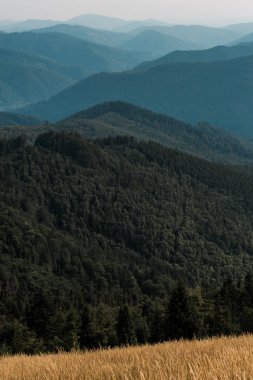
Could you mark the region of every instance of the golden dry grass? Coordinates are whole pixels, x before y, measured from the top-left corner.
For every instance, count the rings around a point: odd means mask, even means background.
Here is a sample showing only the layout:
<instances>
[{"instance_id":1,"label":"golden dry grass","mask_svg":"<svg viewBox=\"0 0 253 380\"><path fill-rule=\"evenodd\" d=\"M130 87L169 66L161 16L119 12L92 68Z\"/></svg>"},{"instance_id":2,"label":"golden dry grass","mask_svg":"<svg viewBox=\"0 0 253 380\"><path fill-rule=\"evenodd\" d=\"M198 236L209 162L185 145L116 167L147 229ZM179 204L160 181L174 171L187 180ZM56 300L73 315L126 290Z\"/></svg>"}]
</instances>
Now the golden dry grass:
<instances>
[{"instance_id":1,"label":"golden dry grass","mask_svg":"<svg viewBox=\"0 0 253 380\"><path fill-rule=\"evenodd\" d=\"M190 342L186 341L175 342L158 345L98 351L83 353L77 352L68 354L44 355L31 357L25 356L1 357L0 362L0 379L9 380L33 379L58 380L87 380L119 380L143 380L147 379L152 380L184 379L191 380L236 380L241 379L246 380L253 379L253 336L248 335L237 338L224 338Z\"/></svg>"}]
</instances>

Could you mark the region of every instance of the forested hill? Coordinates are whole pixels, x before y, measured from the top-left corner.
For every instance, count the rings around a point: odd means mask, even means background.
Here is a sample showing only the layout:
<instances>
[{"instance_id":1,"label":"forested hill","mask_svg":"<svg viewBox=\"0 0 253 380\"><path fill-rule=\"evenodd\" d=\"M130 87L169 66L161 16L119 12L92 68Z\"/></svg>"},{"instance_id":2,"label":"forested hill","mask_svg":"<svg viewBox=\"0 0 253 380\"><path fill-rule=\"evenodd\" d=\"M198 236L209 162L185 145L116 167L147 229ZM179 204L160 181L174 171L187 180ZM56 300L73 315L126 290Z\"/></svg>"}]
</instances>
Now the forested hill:
<instances>
[{"instance_id":1,"label":"forested hill","mask_svg":"<svg viewBox=\"0 0 253 380\"><path fill-rule=\"evenodd\" d=\"M53 350L60 346L70 350L79 339L82 347L113 344L130 341L115 337L118 306L128 303L136 320L135 327L139 342L145 342L148 335L147 319L155 341L162 339L157 327L161 328L165 302L179 278L188 286L200 285L215 290L228 276L239 281L253 266L252 203L253 177L251 172L212 163L171 150L153 142L139 142L129 137L119 137L93 141L84 140L75 134L56 134L51 132L38 137L35 145L27 145L24 138L0 141L0 272L1 294L0 301L1 337L0 352L23 350L27 352ZM234 331L232 325L226 330L221 323L214 322L215 331ZM124 328L129 311L123 309ZM209 305L208 318L213 318L213 308ZM212 333L207 319L208 330L203 330L203 334Z\"/></svg>"},{"instance_id":2,"label":"forested hill","mask_svg":"<svg viewBox=\"0 0 253 380\"><path fill-rule=\"evenodd\" d=\"M83 112L78 113L52 125L46 124L39 126L30 126L8 127L0 128L0 136L8 138L18 136L22 134L26 135L29 141L34 143L38 135L44 132L53 131L77 132L84 137L92 139L111 136L126 135L136 137L137 139L146 141L151 140L158 142L166 146L210 160L235 164L253 164L253 143L234 136L219 128L215 128L204 123L194 126L175 119L166 115L158 114L131 104L118 101L100 104ZM12 115L15 120L18 116ZM0 125L1 123L1 113L0 115ZM22 117L18 119L22 122Z\"/></svg>"},{"instance_id":3,"label":"forested hill","mask_svg":"<svg viewBox=\"0 0 253 380\"><path fill-rule=\"evenodd\" d=\"M121 135L128 135L133 136L141 140L153 140L169 147L178 149L210 160L234 163L253 163L253 144L249 141L247 142L221 129L210 126L204 123L194 126L175 119L164 114L159 114L143 108L125 102L115 101L97 105L85 111L76 114L56 124L57 128L69 131L74 129L87 138L94 138Z\"/></svg>"},{"instance_id":4,"label":"forested hill","mask_svg":"<svg viewBox=\"0 0 253 380\"><path fill-rule=\"evenodd\" d=\"M169 276L151 278L162 294L173 282L173 278L181 277L189 283L220 281L226 272L247 269L247 261L242 265L242 258L249 258L252 250L251 241L252 195L253 177L237 170L206 162L165 148L155 143L138 143L133 139L125 137L111 138L95 142L80 140L80 136L48 134L39 137L35 147L25 146L23 140L5 141L1 143L1 205L5 212L1 225L3 229L10 228L9 233L1 234L1 238L6 239L1 248L19 257L37 264L49 264L54 273L73 271L85 270L85 264L75 268L75 259L80 264L86 255L91 261L104 263L104 254L114 262L120 258L120 262L131 266L137 259L136 266L149 265L154 261ZM41 235L45 236L49 233L56 246L50 258L51 249ZM135 269L132 273L143 293L144 287ZM65 242L66 250L63 256L57 245ZM92 257L89 252L96 252L102 257ZM63 262L58 266L58 254ZM72 243L75 255L71 248Z\"/></svg>"}]
</instances>

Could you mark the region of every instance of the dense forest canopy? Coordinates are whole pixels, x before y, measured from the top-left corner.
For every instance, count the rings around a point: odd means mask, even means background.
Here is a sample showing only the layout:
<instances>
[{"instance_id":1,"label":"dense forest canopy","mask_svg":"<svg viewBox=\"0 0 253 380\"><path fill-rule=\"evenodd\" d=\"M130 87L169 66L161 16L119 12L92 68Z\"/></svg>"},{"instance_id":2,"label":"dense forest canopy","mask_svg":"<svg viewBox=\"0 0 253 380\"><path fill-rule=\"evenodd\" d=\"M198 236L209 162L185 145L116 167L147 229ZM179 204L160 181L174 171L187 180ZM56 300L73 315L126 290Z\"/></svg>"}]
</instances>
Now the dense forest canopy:
<instances>
[{"instance_id":1,"label":"dense forest canopy","mask_svg":"<svg viewBox=\"0 0 253 380\"><path fill-rule=\"evenodd\" d=\"M0 287L1 351L5 352L54 350L58 347L69 349L76 345L88 347L150 341L224 333L249 331L252 311L249 299L252 280L246 274L252 270L252 207L253 176L250 169L245 170L204 161L164 147L154 142L140 142L130 137L105 138L93 141L83 139L77 134L51 132L37 137L35 145L27 144L24 137L0 141ZM238 314L231 299L233 293L243 298L243 307ZM178 310L178 296L183 299L184 314ZM178 284L178 280L184 283L191 291ZM228 292L227 298L221 297L222 292ZM223 283L231 277L234 283ZM172 329L173 323L178 325L179 330ZM223 317L227 313L230 319Z\"/></svg>"}]
</instances>

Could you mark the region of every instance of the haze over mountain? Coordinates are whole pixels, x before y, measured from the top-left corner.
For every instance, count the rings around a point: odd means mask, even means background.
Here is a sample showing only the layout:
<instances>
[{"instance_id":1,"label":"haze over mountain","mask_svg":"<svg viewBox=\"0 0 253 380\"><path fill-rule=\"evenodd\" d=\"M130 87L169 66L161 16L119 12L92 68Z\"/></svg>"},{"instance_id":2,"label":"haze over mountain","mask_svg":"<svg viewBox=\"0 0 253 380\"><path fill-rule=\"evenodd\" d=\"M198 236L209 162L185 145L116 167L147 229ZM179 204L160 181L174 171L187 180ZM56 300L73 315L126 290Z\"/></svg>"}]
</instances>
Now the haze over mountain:
<instances>
[{"instance_id":1,"label":"haze over mountain","mask_svg":"<svg viewBox=\"0 0 253 380\"><path fill-rule=\"evenodd\" d=\"M103 44L109 46L118 47L122 49L137 52L145 52L149 54L150 58L161 56L174 50L198 49L200 45L190 41L182 40L172 36L167 35L153 29L144 31L137 35L133 36L131 34L97 30L77 25L58 24L54 26L46 28L35 30L32 32L45 33L50 33L55 32L62 33L96 43Z\"/></svg>"},{"instance_id":2,"label":"haze over mountain","mask_svg":"<svg viewBox=\"0 0 253 380\"><path fill-rule=\"evenodd\" d=\"M253 42L253 32L249 34L248 34L245 36L244 36L239 39L232 42L231 45L244 44L250 43Z\"/></svg>"},{"instance_id":3,"label":"haze over mountain","mask_svg":"<svg viewBox=\"0 0 253 380\"><path fill-rule=\"evenodd\" d=\"M253 33L253 22L248 22L250 23L244 23L232 24L227 26L227 29L233 30L234 31L245 35L251 33Z\"/></svg>"},{"instance_id":4,"label":"haze over mountain","mask_svg":"<svg viewBox=\"0 0 253 380\"><path fill-rule=\"evenodd\" d=\"M196 49L200 46L190 41L182 40L175 37L172 37L155 30L146 30L135 36L122 44L121 43L121 48L126 49L132 51L146 51L150 53L153 57L160 56L175 50L185 50Z\"/></svg>"},{"instance_id":5,"label":"haze over mountain","mask_svg":"<svg viewBox=\"0 0 253 380\"><path fill-rule=\"evenodd\" d=\"M136 29L140 28L145 28L149 29L150 27L154 27L169 26L169 24L165 22L158 20L150 19L146 19L148 20L137 20L129 21L121 26L114 29L114 31L126 33L130 33L135 31Z\"/></svg>"},{"instance_id":6,"label":"haze over mountain","mask_svg":"<svg viewBox=\"0 0 253 380\"><path fill-rule=\"evenodd\" d=\"M124 25L127 24L127 20L123 20L118 18L99 15L93 14L83 14L70 19L66 22L69 24L76 25L81 25L96 29L108 30L112 30Z\"/></svg>"},{"instance_id":7,"label":"haze over mountain","mask_svg":"<svg viewBox=\"0 0 253 380\"><path fill-rule=\"evenodd\" d=\"M17 22L19 21L14 22L10 22L0 23L0 30L8 33L15 32L21 32L28 31L32 29L37 29L47 27L58 24L60 22L58 21L48 20L30 19L28 20L23 21Z\"/></svg>"},{"instance_id":8,"label":"haze over mountain","mask_svg":"<svg viewBox=\"0 0 253 380\"><path fill-rule=\"evenodd\" d=\"M49 33L45 34L26 32L28 33L22 33L0 34L0 46L7 48L11 48L20 51L42 55L65 65L80 67L85 70L90 74L101 71L120 71L132 67L138 62L142 61L145 55L123 51L118 49L92 43L60 33Z\"/></svg>"},{"instance_id":9,"label":"haze over mountain","mask_svg":"<svg viewBox=\"0 0 253 380\"><path fill-rule=\"evenodd\" d=\"M218 28L210 27L199 25L177 25L172 27L162 26L146 27L142 27L135 29L131 34L136 35L145 30L150 29L154 29L164 34L167 34L174 37L194 43L203 48L208 48L213 47L217 45L227 44L243 36L242 34L226 28Z\"/></svg>"},{"instance_id":10,"label":"haze over mountain","mask_svg":"<svg viewBox=\"0 0 253 380\"><path fill-rule=\"evenodd\" d=\"M11 109L41 100L46 99L74 83L79 79L85 76L85 71L77 67L67 67L51 60L37 55L29 54L8 49L0 48L0 110Z\"/></svg>"},{"instance_id":11,"label":"haze over mountain","mask_svg":"<svg viewBox=\"0 0 253 380\"><path fill-rule=\"evenodd\" d=\"M253 43L249 43L247 44L240 44L233 46L218 46L213 48L207 49L188 51L175 51L155 60L145 62L136 67L135 70L152 68L157 66L170 64L177 63L184 63L213 62L218 61L229 60L241 57L253 55Z\"/></svg>"},{"instance_id":12,"label":"haze over mountain","mask_svg":"<svg viewBox=\"0 0 253 380\"><path fill-rule=\"evenodd\" d=\"M104 101L119 100L130 102L153 110L153 111L165 113L174 117L194 124L201 121L206 121L211 124L245 136L252 136L253 103L253 81L252 74L253 56L226 61L203 63L187 63L169 64L148 69L109 74L98 74L83 80L44 102L39 103L33 106L24 108L22 112L45 119L57 120Z\"/></svg>"},{"instance_id":13,"label":"haze over mountain","mask_svg":"<svg viewBox=\"0 0 253 380\"><path fill-rule=\"evenodd\" d=\"M95 29L79 25L58 24L56 25L47 27L42 29L32 30L32 32L43 33L61 33L69 35L73 37L80 38L86 41L89 41L98 44L106 45L115 47L119 46L124 42L132 38L127 34Z\"/></svg>"}]
</instances>

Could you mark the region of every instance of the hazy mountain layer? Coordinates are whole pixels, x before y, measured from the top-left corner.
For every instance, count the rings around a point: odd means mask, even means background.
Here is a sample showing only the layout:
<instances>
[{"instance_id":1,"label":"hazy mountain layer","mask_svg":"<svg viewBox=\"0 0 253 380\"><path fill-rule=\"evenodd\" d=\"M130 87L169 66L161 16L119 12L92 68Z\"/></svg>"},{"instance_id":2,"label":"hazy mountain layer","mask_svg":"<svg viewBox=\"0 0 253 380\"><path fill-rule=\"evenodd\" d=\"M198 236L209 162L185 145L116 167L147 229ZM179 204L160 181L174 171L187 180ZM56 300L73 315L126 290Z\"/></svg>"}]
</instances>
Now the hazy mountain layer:
<instances>
[{"instance_id":1,"label":"hazy mountain layer","mask_svg":"<svg viewBox=\"0 0 253 380\"><path fill-rule=\"evenodd\" d=\"M38 56L7 49L0 48L0 110L13 109L34 102L41 100L46 99L72 84L85 76L85 71L77 67L67 67L48 59Z\"/></svg>"},{"instance_id":2,"label":"hazy mountain layer","mask_svg":"<svg viewBox=\"0 0 253 380\"><path fill-rule=\"evenodd\" d=\"M85 71L90 74L102 71L120 71L132 67L143 60L146 57L142 54L127 52L118 49L92 43L60 33L49 33L45 34L35 33L27 32L29 33L22 33L0 34L0 46L6 48L14 49L20 51L40 55L46 57L65 65L81 67Z\"/></svg>"},{"instance_id":3,"label":"hazy mountain layer","mask_svg":"<svg viewBox=\"0 0 253 380\"><path fill-rule=\"evenodd\" d=\"M197 44L203 48L208 48L213 47L217 45L226 44L231 42L241 37L244 34L230 30L226 28L216 28L197 25L188 26L182 25L170 26L172 27L164 26L154 26L153 29L154 29L168 35ZM149 27L140 27L131 32L135 35L139 34L140 32L151 28Z\"/></svg>"},{"instance_id":4,"label":"hazy mountain layer","mask_svg":"<svg viewBox=\"0 0 253 380\"><path fill-rule=\"evenodd\" d=\"M233 60L207 63L185 63L164 65L141 71L131 71L122 73L104 74L98 74L88 78L63 91L46 102L25 108L22 112L45 119L57 120L104 101L119 100L130 102L150 109L154 111L168 114L178 119L193 123L206 121L213 125L218 126L245 136L252 136L253 104L253 80L252 73L253 57L244 57Z\"/></svg>"},{"instance_id":5,"label":"hazy mountain layer","mask_svg":"<svg viewBox=\"0 0 253 380\"><path fill-rule=\"evenodd\" d=\"M32 32L45 33L61 33L69 35L73 37L80 38L84 40L99 44L116 47L132 37L127 34L101 30L95 29L79 25L60 24L52 26L32 31Z\"/></svg>"},{"instance_id":6,"label":"hazy mountain layer","mask_svg":"<svg viewBox=\"0 0 253 380\"><path fill-rule=\"evenodd\" d=\"M133 51L145 51L150 53L153 57L160 56L175 50L184 50L195 49L200 46L189 41L179 39L162 33L155 30L146 30L135 36L127 41L121 45L122 48L127 49Z\"/></svg>"},{"instance_id":7,"label":"hazy mountain layer","mask_svg":"<svg viewBox=\"0 0 253 380\"><path fill-rule=\"evenodd\" d=\"M148 61L141 64L136 68L137 70L141 69L141 70L150 68L155 67L160 65L164 65L176 63L187 63L210 62L229 60L246 56L253 56L253 43L248 44L240 44L233 46L219 46L209 49L189 51L175 51L160 58L156 60Z\"/></svg>"}]
</instances>

